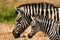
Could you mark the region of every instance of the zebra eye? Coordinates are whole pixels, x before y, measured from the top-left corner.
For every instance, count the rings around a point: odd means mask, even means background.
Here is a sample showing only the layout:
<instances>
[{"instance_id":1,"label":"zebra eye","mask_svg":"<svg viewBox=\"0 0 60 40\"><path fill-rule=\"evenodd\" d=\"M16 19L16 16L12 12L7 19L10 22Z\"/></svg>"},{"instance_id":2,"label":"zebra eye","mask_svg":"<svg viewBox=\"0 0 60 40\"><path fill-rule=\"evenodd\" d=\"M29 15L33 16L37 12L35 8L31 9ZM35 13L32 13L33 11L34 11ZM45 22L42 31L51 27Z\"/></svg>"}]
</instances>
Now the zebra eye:
<instances>
[{"instance_id":1,"label":"zebra eye","mask_svg":"<svg viewBox=\"0 0 60 40\"><path fill-rule=\"evenodd\" d=\"M20 26L21 26L21 24L17 24Z\"/></svg>"},{"instance_id":2,"label":"zebra eye","mask_svg":"<svg viewBox=\"0 0 60 40\"><path fill-rule=\"evenodd\" d=\"M17 28L21 28L21 24L19 24L18 23Z\"/></svg>"}]
</instances>

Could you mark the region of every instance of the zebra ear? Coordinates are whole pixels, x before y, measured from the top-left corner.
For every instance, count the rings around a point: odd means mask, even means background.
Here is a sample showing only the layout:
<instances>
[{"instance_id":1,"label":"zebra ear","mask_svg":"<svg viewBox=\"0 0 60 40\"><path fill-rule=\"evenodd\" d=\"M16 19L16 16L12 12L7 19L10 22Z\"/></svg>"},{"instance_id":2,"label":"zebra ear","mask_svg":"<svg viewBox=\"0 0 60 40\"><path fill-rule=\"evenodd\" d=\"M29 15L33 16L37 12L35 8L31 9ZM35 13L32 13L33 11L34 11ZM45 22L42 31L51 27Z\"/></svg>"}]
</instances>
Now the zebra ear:
<instances>
[{"instance_id":1,"label":"zebra ear","mask_svg":"<svg viewBox=\"0 0 60 40\"><path fill-rule=\"evenodd\" d=\"M59 16L60 14L60 8L58 8L59 12L58 10ZM60 20L60 16L59 17Z\"/></svg>"},{"instance_id":2,"label":"zebra ear","mask_svg":"<svg viewBox=\"0 0 60 40\"><path fill-rule=\"evenodd\" d=\"M16 10L18 11L22 10L20 11L24 11L24 7L16 7Z\"/></svg>"},{"instance_id":3,"label":"zebra ear","mask_svg":"<svg viewBox=\"0 0 60 40\"><path fill-rule=\"evenodd\" d=\"M22 5L21 7L19 6L15 8L17 13L21 15L24 15L25 11L24 12L24 7Z\"/></svg>"}]
</instances>

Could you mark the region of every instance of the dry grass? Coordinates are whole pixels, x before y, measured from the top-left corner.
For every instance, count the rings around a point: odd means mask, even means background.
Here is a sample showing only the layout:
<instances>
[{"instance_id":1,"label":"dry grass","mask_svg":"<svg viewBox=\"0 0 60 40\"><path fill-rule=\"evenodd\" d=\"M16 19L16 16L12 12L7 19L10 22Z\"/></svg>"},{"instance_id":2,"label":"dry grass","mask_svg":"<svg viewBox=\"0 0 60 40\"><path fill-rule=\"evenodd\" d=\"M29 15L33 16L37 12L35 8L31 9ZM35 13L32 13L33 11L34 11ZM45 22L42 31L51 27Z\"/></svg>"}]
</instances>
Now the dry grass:
<instances>
[{"instance_id":1,"label":"dry grass","mask_svg":"<svg viewBox=\"0 0 60 40\"><path fill-rule=\"evenodd\" d=\"M51 3L59 7L60 7L60 3L59 5L60 1L60 0L22 0L24 1L20 0L0 0L0 7L15 7L22 4L32 3L36 3L45 2Z\"/></svg>"}]
</instances>

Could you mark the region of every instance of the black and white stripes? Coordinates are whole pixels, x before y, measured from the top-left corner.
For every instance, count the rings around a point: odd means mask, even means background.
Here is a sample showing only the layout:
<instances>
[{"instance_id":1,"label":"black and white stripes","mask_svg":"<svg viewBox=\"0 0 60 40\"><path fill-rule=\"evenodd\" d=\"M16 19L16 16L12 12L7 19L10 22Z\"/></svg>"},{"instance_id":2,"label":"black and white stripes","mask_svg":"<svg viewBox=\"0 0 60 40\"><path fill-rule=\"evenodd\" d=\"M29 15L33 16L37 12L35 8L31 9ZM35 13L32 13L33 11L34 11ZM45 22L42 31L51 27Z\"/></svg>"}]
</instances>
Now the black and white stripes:
<instances>
[{"instance_id":1,"label":"black and white stripes","mask_svg":"<svg viewBox=\"0 0 60 40\"><path fill-rule=\"evenodd\" d=\"M27 15L34 16L43 16L54 19L54 20L59 21L59 8L51 4L47 3L34 3L30 4L25 4L18 7L17 8L18 13L21 9L22 12L24 12L25 16L29 16ZM19 10L19 11L18 12L18 10Z\"/></svg>"},{"instance_id":2,"label":"black and white stripes","mask_svg":"<svg viewBox=\"0 0 60 40\"><path fill-rule=\"evenodd\" d=\"M16 19L16 25L14 26L16 26L13 31L13 34L15 38L21 37L20 36L30 24L31 20L32 21L29 15L28 18L26 15L25 17L23 13L21 18L19 14L18 17L20 18Z\"/></svg>"},{"instance_id":3,"label":"black and white stripes","mask_svg":"<svg viewBox=\"0 0 60 40\"><path fill-rule=\"evenodd\" d=\"M46 18L49 18L50 20L52 19L53 20L53 23L55 21L59 22L60 20L59 19L60 18L60 11L59 10L60 10L60 8L57 7L52 4L49 3L32 3L32 4L24 4L24 5L21 5L16 8L16 11L18 14L17 18L16 18L16 27L14 28L14 30L13 30L13 34L15 38L18 38L31 23L33 20L32 20L32 17L35 17L36 18L38 16L38 17L46 17ZM45 26L47 26L48 25L48 28L50 24L45 23L46 25L44 26L46 28ZM49 20L49 23L51 23ZM37 25L38 26L38 25L41 26L41 25L39 25L39 24ZM49 31L48 29L47 31ZM34 25L34 24L31 24ZM51 26L52 26L52 23ZM50 18L52 18L50 19Z\"/></svg>"},{"instance_id":4,"label":"black and white stripes","mask_svg":"<svg viewBox=\"0 0 60 40\"><path fill-rule=\"evenodd\" d=\"M54 19L43 17L38 17L40 18L36 17L38 18L33 17L33 21L32 21L34 25L32 25L32 27L31 31L28 35L29 38L32 38L36 33L42 29L46 32L44 33L47 33L49 38L52 40L59 40L59 25L60 27L59 23L55 23L57 22L52 20Z\"/></svg>"}]
</instances>

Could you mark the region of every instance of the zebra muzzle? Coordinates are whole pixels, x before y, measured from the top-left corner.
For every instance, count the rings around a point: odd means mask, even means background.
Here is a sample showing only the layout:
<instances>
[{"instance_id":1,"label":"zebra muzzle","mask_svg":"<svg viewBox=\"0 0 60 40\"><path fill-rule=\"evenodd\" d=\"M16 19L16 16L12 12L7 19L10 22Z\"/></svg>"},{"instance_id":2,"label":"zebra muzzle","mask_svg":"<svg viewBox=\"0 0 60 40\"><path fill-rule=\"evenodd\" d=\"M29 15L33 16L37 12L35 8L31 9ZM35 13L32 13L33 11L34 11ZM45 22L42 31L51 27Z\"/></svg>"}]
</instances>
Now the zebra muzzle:
<instances>
[{"instance_id":1,"label":"zebra muzzle","mask_svg":"<svg viewBox=\"0 0 60 40\"><path fill-rule=\"evenodd\" d=\"M15 39L20 37L23 32L22 28L15 28L12 33Z\"/></svg>"},{"instance_id":2,"label":"zebra muzzle","mask_svg":"<svg viewBox=\"0 0 60 40\"><path fill-rule=\"evenodd\" d=\"M20 37L20 33L19 32L15 32L15 30L12 31L14 32L12 32L15 39Z\"/></svg>"}]
</instances>

